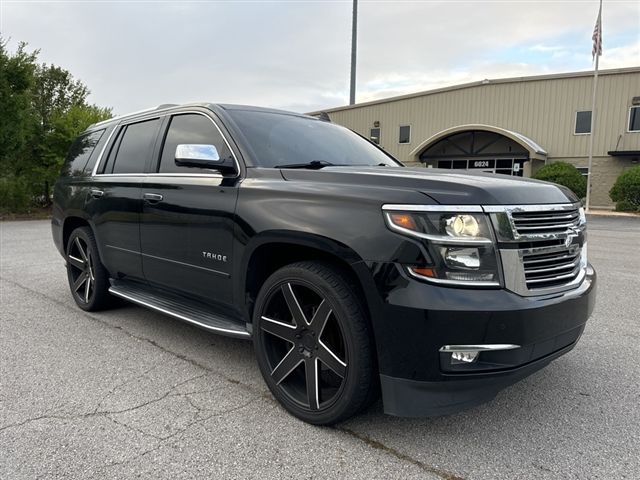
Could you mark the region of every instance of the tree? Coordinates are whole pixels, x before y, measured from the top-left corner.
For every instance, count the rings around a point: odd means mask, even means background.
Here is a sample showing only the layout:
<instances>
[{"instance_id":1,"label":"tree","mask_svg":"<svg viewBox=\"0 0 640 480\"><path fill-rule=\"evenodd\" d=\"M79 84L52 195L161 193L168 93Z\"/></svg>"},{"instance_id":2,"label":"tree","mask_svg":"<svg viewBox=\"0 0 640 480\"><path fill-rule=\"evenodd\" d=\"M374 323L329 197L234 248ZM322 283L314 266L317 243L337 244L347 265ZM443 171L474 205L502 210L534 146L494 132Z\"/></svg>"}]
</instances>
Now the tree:
<instances>
[{"instance_id":1,"label":"tree","mask_svg":"<svg viewBox=\"0 0 640 480\"><path fill-rule=\"evenodd\" d=\"M74 138L91 124L109 118L112 110L89 104L87 98L90 92L87 86L63 68L53 65L37 64L38 51L28 52L26 43L21 43L13 54L7 50L7 42L0 37L0 184L3 190L0 194L0 209L12 211L24 209L33 204L38 196L43 203L48 203L50 187L59 173L67 152Z\"/></svg>"},{"instance_id":2,"label":"tree","mask_svg":"<svg viewBox=\"0 0 640 480\"><path fill-rule=\"evenodd\" d=\"M36 177L50 185L54 182L59 174L65 158L74 139L90 125L112 117L111 110L107 108L101 108L94 105L74 104L64 111L54 112L50 118L49 130L45 135L41 144L40 162L37 166L38 170Z\"/></svg>"},{"instance_id":3,"label":"tree","mask_svg":"<svg viewBox=\"0 0 640 480\"><path fill-rule=\"evenodd\" d=\"M79 80L75 80L69 71L53 65L42 64L37 67L34 74L34 83L32 95L33 106L44 134L50 131L53 117L67 111L74 106L86 105L86 99L90 92L88 88Z\"/></svg>"},{"instance_id":4,"label":"tree","mask_svg":"<svg viewBox=\"0 0 640 480\"><path fill-rule=\"evenodd\" d=\"M32 190L35 195L42 195L48 201L50 187L58 175L67 152L74 138L91 124L111 117L111 110L87 104L86 99L90 90L80 81L74 79L70 72L57 66L43 64L36 67L34 74L34 83L32 91L32 107L34 112L36 125L31 144L30 153L22 162L21 173L32 179Z\"/></svg>"},{"instance_id":5,"label":"tree","mask_svg":"<svg viewBox=\"0 0 640 480\"><path fill-rule=\"evenodd\" d=\"M533 178L563 185L573 191L577 197L582 199L586 196L587 180L573 165L565 162L555 162L542 166L533 176Z\"/></svg>"},{"instance_id":6,"label":"tree","mask_svg":"<svg viewBox=\"0 0 640 480\"><path fill-rule=\"evenodd\" d=\"M26 52L26 43L20 43L16 51L12 56L7 50L7 42L0 36L0 175L5 175L12 171L12 162L15 162L23 150L35 128L33 113L31 107L31 92L34 82L34 75L38 51Z\"/></svg>"}]
</instances>

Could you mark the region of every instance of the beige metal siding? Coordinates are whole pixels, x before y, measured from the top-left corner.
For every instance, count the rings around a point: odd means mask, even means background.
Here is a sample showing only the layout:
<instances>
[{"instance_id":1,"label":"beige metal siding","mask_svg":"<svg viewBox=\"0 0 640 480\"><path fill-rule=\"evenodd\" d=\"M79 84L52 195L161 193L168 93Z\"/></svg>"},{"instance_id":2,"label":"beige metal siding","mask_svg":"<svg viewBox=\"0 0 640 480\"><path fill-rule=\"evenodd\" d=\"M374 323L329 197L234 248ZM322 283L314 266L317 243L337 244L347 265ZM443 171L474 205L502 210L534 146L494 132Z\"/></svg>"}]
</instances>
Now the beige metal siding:
<instances>
[{"instance_id":1,"label":"beige metal siding","mask_svg":"<svg viewBox=\"0 0 640 480\"><path fill-rule=\"evenodd\" d=\"M464 124L487 124L519 132L533 139L549 153L549 158L586 157L588 152L589 135L573 135L576 110L591 110L592 76L580 76L572 78L545 79L481 85L384 102L371 105L359 106L329 112L333 121L347 126L367 136L375 120L381 122L381 146L402 160L411 160L408 155L418 144L442 130ZM640 133L627 133L628 114L632 96L640 96L640 69L631 72L600 75L596 111L597 119L596 136L594 140L594 156L607 156L607 151L615 149L620 136L619 150L640 150ZM398 145L398 131L401 124L411 124L411 144Z\"/></svg>"}]
</instances>

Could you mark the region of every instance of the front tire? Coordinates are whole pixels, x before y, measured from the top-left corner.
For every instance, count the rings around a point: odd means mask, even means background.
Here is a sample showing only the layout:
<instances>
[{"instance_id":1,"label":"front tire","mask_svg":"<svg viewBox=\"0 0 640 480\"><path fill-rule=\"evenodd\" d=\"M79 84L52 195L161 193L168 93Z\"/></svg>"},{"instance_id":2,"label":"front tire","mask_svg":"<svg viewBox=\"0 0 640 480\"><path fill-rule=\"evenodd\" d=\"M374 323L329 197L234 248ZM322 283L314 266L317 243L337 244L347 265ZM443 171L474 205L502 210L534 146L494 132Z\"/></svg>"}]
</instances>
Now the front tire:
<instances>
[{"instance_id":1,"label":"front tire","mask_svg":"<svg viewBox=\"0 0 640 480\"><path fill-rule=\"evenodd\" d=\"M311 424L330 425L353 416L370 403L371 396L376 387L374 353L371 331L361 301L339 270L332 265L319 262L306 261L289 265L278 270L266 280L258 295L254 312L254 344L260 370L269 388L278 401L293 415Z\"/></svg>"},{"instance_id":2,"label":"front tire","mask_svg":"<svg viewBox=\"0 0 640 480\"><path fill-rule=\"evenodd\" d=\"M109 285L108 273L100 261L97 245L91 227L79 227L74 230L69 237L66 247L67 275L71 292L74 300L79 307L86 311L95 311L107 308L113 303L114 298L108 293Z\"/></svg>"}]
</instances>

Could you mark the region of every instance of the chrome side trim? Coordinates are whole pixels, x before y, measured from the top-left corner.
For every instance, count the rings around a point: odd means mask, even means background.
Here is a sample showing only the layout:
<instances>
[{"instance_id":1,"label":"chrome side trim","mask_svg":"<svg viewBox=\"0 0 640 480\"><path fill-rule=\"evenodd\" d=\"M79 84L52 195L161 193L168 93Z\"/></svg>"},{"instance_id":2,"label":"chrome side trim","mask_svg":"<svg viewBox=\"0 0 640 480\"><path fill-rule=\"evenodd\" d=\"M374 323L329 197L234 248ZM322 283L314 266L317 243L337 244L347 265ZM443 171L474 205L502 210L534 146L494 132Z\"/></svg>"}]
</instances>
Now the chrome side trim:
<instances>
[{"instance_id":1,"label":"chrome side trim","mask_svg":"<svg viewBox=\"0 0 640 480\"><path fill-rule=\"evenodd\" d=\"M232 276L228 273L209 268L183 262L166 258L156 256L144 253L140 253L143 257L150 258L175 264L187 267L201 270L221 276L226 278L230 278Z\"/></svg>"},{"instance_id":2,"label":"chrome side trim","mask_svg":"<svg viewBox=\"0 0 640 480\"><path fill-rule=\"evenodd\" d=\"M149 173L145 175L148 177L167 177L174 178L172 177L178 178L182 177L193 178L203 178L201 177L210 178L223 178L223 175L218 173Z\"/></svg>"},{"instance_id":3,"label":"chrome side trim","mask_svg":"<svg viewBox=\"0 0 640 480\"><path fill-rule=\"evenodd\" d=\"M135 255L139 255L142 253L139 251L137 251L124 248L106 244L105 247L121 251L128 253L135 254Z\"/></svg>"},{"instance_id":4,"label":"chrome side trim","mask_svg":"<svg viewBox=\"0 0 640 480\"><path fill-rule=\"evenodd\" d=\"M209 268L187 263L162 257L152 255L115 246L107 244L105 247L145 257L176 264L191 268L203 270L211 273L229 278L232 276L228 273Z\"/></svg>"},{"instance_id":5,"label":"chrome side trim","mask_svg":"<svg viewBox=\"0 0 640 480\"><path fill-rule=\"evenodd\" d=\"M228 177L226 178L236 178L240 176L241 172L240 164L231 146L226 137L214 119L210 116L200 111L194 110L179 110L174 113L172 112L168 114L172 115L197 114L203 116L213 123L216 129L219 133L226 145L234 160L237 170L237 175ZM170 124L169 124L167 128L170 128Z\"/></svg>"},{"instance_id":6,"label":"chrome side trim","mask_svg":"<svg viewBox=\"0 0 640 480\"><path fill-rule=\"evenodd\" d=\"M219 179L223 178L223 175L214 173L203 174L193 173L147 173L111 173L109 174L96 174L95 176L100 178L121 177L141 177L145 178L149 177L172 178L214 178Z\"/></svg>"},{"instance_id":7,"label":"chrome side trim","mask_svg":"<svg viewBox=\"0 0 640 480\"><path fill-rule=\"evenodd\" d=\"M240 338L250 338L251 336L250 332L239 330L233 330L215 327L197 321L176 312L171 311L148 302L146 302L137 298L126 294L119 291L113 287L109 287L109 292L114 295L118 296L132 302L184 321L198 326L209 331L210 331Z\"/></svg>"},{"instance_id":8,"label":"chrome side trim","mask_svg":"<svg viewBox=\"0 0 640 480\"><path fill-rule=\"evenodd\" d=\"M476 213L474 212L483 213L483 207L478 205L427 205L405 204L385 204L381 207L383 211L415 211L438 212L467 212Z\"/></svg>"},{"instance_id":9,"label":"chrome side trim","mask_svg":"<svg viewBox=\"0 0 640 480\"><path fill-rule=\"evenodd\" d=\"M102 148L94 166L92 170L91 177L95 176L98 168L102 161L103 156L105 151L107 147L110 143L111 139L115 132L119 129L118 125L116 125L111 131L105 143Z\"/></svg>"},{"instance_id":10,"label":"chrome side trim","mask_svg":"<svg viewBox=\"0 0 640 480\"><path fill-rule=\"evenodd\" d=\"M442 346L438 351L448 353L455 352L470 352L493 351L498 351L511 350L521 348L521 345L509 344L480 344L476 345L446 345Z\"/></svg>"}]
</instances>

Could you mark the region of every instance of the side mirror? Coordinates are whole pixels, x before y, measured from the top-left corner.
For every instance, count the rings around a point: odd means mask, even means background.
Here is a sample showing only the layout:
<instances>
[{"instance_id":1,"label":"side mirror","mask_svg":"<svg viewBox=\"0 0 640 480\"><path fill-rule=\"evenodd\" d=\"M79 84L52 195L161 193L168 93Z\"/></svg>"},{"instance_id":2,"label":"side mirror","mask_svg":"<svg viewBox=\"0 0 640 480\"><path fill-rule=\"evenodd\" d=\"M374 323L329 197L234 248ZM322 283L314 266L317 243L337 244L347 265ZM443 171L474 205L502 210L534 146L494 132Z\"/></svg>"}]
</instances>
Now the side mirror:
<instances>
[{"instance_id":1,"label":"side mirror","mask_svg":"<svg viewBox=\"0 0 640 480\"><path fill-rule=\"evenodd\" d=\"M175 163L179 166L203 168L217 170L223 173L231 173L236 172L235 164L229 159L221 159L215 146L206 144L180 144L176 146L175 159Z\"/></svg>"}]
</instances>

